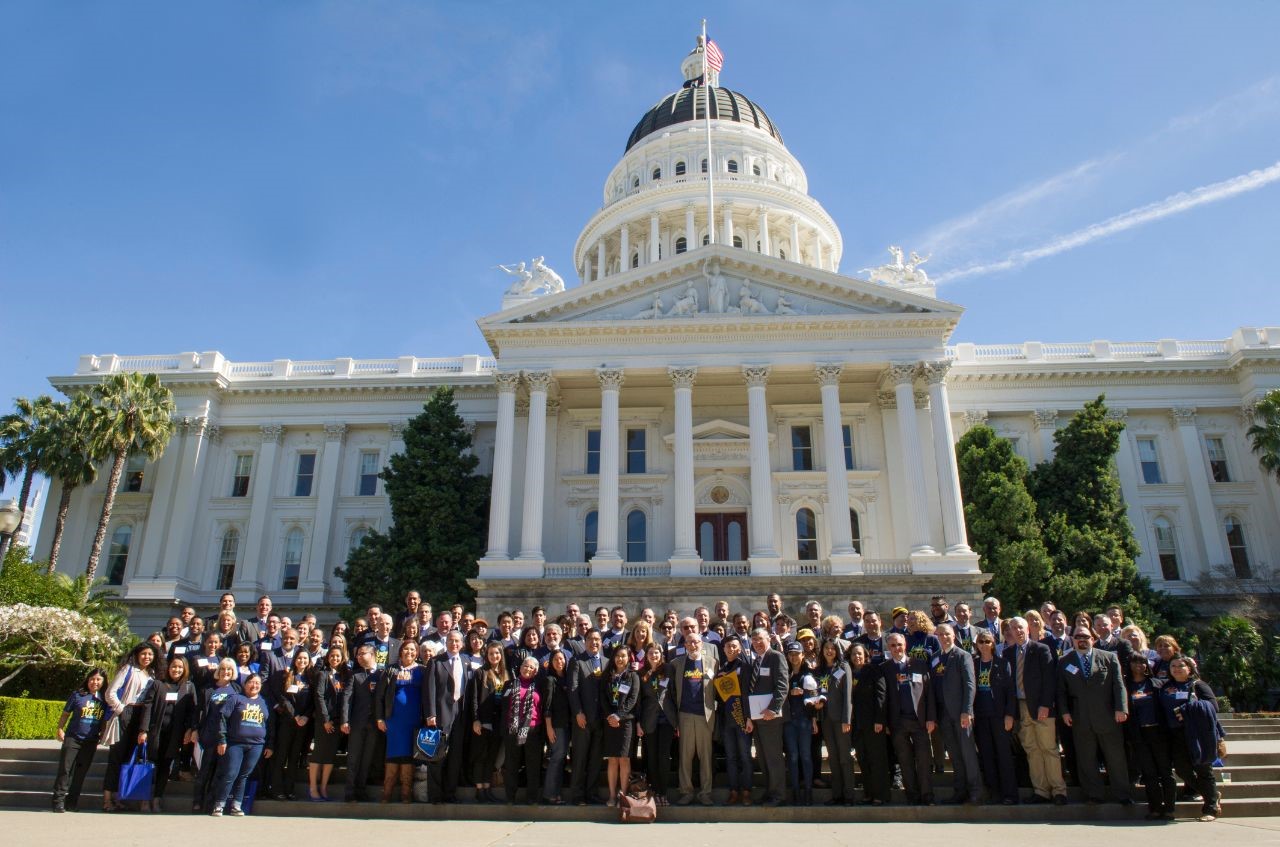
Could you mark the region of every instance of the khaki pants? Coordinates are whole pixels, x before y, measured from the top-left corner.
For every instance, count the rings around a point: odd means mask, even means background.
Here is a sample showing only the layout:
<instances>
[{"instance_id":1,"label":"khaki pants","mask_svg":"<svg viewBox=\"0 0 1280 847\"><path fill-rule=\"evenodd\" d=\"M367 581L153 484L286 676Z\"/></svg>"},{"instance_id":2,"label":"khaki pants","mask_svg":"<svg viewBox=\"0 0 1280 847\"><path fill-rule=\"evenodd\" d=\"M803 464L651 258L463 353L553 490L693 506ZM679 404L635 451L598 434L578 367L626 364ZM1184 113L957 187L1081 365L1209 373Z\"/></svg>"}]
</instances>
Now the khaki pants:
<instances>
[{"instance_id":1,"label":"khaki pants","mask_svg":"<svg viewBox=\"0 0 1280 847\"><path fill-rule=\"evenodd\" d=\"M710 723L702 716L681 712L679 716L679 786L682 797L694 795L693 776L693 760L696 754L699 761L699 779L698 797L710 798L712 790L712 736Z\"/></svg>"},{"instance_id":2,"label":"khaki pants","mask_svg":"<svg viewBox=\"0 0 1280 847\"><path fill-rule=\"evenodd\" d=\"M1055 722L1052 717L1038 721L1029 711L1025 700L1019 699L1018 703L1020 720L1018 730L1020 742L1027 756L1032 786L1035 793L1043 797L1066 795L1066 787L1062 774L1060 757L1057 743Z\"/></svg>"}]
</instances>

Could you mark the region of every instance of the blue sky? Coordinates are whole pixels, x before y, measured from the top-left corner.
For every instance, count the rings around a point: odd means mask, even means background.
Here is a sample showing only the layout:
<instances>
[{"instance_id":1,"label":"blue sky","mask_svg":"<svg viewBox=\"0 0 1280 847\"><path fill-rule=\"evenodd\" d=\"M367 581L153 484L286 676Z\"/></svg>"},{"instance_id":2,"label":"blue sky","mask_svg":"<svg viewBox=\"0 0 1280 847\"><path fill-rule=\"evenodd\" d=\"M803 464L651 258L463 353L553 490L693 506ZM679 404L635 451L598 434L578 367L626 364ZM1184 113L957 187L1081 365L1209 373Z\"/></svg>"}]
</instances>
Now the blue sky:
<instances>
[{"instance_id":1,"label":"blue sky","mask_svg":"<svg viewBox=\"0 0 1280 847\"><path fill-rule=\"evenodd\" d=\"M708 3L35 3L0 1L0 289L7 293L0 399L48 390L46 376L71 371L81 353L153 353L217 349L238 360L455 355L485 351L474 320L496 309L509 280L492 266L544 253L573 286L570 253L637 118L680 81L679 66L704 17L727 59L722 82L763 104L808 172L810 188L844 231L844 272L881 262L890 242L933 253L929 272L948 278L939 295L968 307L956 341L1224 338L1238 325L1280 325L1275 269L1280 203L1280 4L1260 2Z\"/></svg>"}]
</instances>

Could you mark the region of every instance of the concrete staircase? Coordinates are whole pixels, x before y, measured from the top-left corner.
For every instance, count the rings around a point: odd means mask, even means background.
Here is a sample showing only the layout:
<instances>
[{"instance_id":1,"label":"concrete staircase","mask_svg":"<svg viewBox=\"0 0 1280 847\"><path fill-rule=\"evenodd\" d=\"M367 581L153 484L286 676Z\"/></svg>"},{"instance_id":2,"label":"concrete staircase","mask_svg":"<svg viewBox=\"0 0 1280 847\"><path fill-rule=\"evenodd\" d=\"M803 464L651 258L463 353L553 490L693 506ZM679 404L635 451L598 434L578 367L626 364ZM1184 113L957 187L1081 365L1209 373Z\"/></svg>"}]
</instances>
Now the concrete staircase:
<instances>
[{"instance_id":1,"label":"concrete staircase","mask_svg":"<svg viewBox=\"0 0 1280 847\"><path fill-rule=\"evenodd\" d=\"M1140 788L1133 791L1134 806L1086 805L1078 788L1069 790L1070 805L954 806L915 807L906 805L902 792L894 792L893 802L887 806L828 807L821 804L831 796L828 790L816 789L814 807L724 807L728 791L719 785L724 777L718 774L714 808L669 806L658 811L663 822L836 822L847 821L1012 822L1105 820L1110 821L1140 819L1145 813L1145 796ZM1221 720L1228 734L1229 756L1219 775L1224 817L1280 816L1280 715L1227 715ZM253 809L255 815L323 817L529 821L612 821L617 813L602 806L529 806L522 801L514 806L474 803L471 789L459 789L459 805L393 804L258 800ZM55 741L0 741L0 808L48 808L59 748ZM84 811L99 810L106 753L101 748L86 780L80 804ZM165 802L167 813L186 813L190 806L192 783L170 781ZM950 796L951 773L934 776L938 799ZM346 772L340 759L330 784L332 794L340 795ZM1199 803L1179 803L1178 817L1192 818L1199 814ZM378 786L369 786L369 797L381 796ZM295 793L305 798L307 788L301 783ZM757 799L762 782L756 773Z\"/></svg>"}]
</instances>

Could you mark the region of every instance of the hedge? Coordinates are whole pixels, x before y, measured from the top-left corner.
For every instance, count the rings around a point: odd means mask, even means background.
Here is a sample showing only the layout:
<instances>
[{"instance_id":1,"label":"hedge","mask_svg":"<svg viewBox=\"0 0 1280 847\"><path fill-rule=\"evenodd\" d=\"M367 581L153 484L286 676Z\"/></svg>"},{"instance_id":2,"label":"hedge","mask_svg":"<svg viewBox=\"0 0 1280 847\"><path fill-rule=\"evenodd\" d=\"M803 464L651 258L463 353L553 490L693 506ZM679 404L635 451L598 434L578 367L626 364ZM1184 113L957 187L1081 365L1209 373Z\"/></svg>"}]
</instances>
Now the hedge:
<instances>
[{"instance_id":1,"label":"hedge","mask_svg":"<svg viewBox=\"0 0 1280 847\"><path fill-rule=\"evenodd\" d=\"M55 739L57 726L65 702L61 701L41 700L7 697L0 697L0 739Z\"/></svg>"}]
</instances>

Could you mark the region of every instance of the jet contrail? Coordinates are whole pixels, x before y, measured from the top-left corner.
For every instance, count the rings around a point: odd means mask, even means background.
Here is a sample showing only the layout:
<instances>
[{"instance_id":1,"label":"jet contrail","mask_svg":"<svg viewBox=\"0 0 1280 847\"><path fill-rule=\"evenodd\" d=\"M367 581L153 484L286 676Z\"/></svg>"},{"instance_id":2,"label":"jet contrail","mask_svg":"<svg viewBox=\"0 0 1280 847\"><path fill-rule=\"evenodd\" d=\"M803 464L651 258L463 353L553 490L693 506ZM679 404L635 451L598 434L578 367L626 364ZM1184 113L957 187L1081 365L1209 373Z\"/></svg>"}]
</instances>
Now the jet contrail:
<instances>
[{"instance_id":1,"label":"jet contrail","mask_svg":"<svg viewBox=\"0 0 1280 847\"><path fill-rule=\"evenodd\" d=\"M1057 237L1041 246L1017 251L1000 261L979 264L943 273L935 278L935 282L944 283L971 276L1019 268L1032 262L1083 246L1093 241L1208 204L1261 188L1280 180L1280 160L1269 167L1176 194L1159 201L1134 209L1068 234Z\"/></svg>"}]
</instances>

